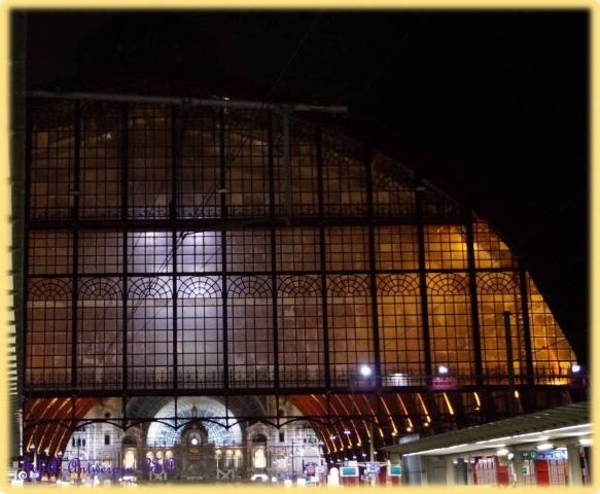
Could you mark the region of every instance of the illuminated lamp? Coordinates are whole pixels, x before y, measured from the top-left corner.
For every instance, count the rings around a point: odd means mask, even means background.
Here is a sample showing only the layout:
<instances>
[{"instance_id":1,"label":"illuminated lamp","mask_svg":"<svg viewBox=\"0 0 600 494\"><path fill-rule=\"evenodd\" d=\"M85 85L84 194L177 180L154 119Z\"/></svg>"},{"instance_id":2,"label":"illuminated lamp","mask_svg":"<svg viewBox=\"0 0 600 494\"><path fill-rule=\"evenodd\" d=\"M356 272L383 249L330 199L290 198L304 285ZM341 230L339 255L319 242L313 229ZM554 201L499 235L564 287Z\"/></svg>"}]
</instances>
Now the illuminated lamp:
<instances>
[{"instance_id":1,"label":"illuminated lamp","mask_svg":"<svg viewBox=\"0 0 600 494\"><path fill-rule=\"evenodd\" d=\"M438 374L441 375L447 375L449 372L449 368L445 365L440 365L438 368Z\"/></svg>"}]
</instances>

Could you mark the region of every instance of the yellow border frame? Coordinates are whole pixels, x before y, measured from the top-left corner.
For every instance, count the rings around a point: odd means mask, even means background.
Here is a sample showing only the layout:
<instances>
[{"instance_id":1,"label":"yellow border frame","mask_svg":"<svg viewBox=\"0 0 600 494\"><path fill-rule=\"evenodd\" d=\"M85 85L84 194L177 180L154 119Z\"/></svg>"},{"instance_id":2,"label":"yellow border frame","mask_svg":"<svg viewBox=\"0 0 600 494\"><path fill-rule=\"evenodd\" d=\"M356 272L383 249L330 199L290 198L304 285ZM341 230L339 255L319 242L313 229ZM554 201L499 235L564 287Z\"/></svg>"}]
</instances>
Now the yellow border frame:
<instances>
[{"instance_id":1,"label":"yellow border frame","mask_svg":"<svg viewBox=\"0 0 600 494\"><path fill-rule=\"evenodd\" d=\"M591 75L589 100L590 104L590 156L591 176L589 193L591 213L590 228L591 283L590 290L590 363L593 422L597 423L598 407L595 402L598 385L593 377L595 368L592 356L599 352L600 322L596 307L600 306L597 254L600 237L600 233L593 228L600 216L600 201L593 192L600 191L600 175L597 169L597 152L593 143L600 143L600 133L598 123L599 105L595 99L594 82L598 82L599 64L593 58L600 50L600 0L531 0L527 1L511 0L492 1L472 0L395 0L330 0L322 1L290 0L283 2L276 0L262 0L258 2L231 0L225 2L211 1L126 0L103 0L76 2L65 0L0 0L0 31L4 36L4 42L0 44L0 95L4 110L0 112L0 207L2 223L0 223L0 262L4 276L0 277L0 313L3 324L0 333L0 348L8 348L7 334L13 319L10 270L12 265L10 248L12 235L10 219L11 204L10 173L10 14L12 10L22 8L32 9L103 10L137 10L164 9L175 10L194 9L245 10L351 9L358 10L434 9L443 10L500 9L584 9L590 12L591 24L590 63ZM169 488L144 486L148 489L167 492L172 491L226 493L232 490L232 485L206 487L202 486L184 487L170 485ZM568 488L569 491L600 492L599 466L600 462L600 448L592 456L592 485L580 488ZM0 487L3 492L12 492L21 488L8 486L5 470L8 460L8 448L0 448ZM401 489L437 492L441 488L446 492L464 493L470 487L405 487ZM0 431L9 431L8 413L0 414ZM0 371L7 375L7 355L3 353L0 357ZM7 380L0 378L0 396L8 396ZM267 487L244 486L242 490L249 492L264 492ZM532 488L516 487L511 492L530 492ZM343 487L345 492L365 489ZM392 488L380 487L379 491L392 491ZM551 488L535 490L556 490Z\"/></svg>"}]
</instances>

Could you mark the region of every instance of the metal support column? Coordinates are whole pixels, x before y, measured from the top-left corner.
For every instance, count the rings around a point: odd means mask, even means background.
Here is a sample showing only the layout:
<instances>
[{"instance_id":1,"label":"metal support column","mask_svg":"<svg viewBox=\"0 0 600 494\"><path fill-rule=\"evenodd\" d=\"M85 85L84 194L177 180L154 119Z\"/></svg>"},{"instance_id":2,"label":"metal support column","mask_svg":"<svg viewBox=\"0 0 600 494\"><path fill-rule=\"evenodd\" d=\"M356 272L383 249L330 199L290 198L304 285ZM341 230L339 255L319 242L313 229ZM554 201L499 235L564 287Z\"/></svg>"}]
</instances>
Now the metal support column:
<instances>
[{"instance_id":1,"label":"metal support column","mask_svg":"<svg viewBox=\"0 0 600 494\"><path fill-rule=\"evenodd\" d=\"M227 277L227 232L223 229L221 232L221 263L222 273L221 277L222 283L222 308L223 338L223 387L226 393L228 393L229 387L228 320ZM219 190L226 190L225 128L225 121L224 108L219 111L219 143L220 165L220 177ZM220 193L220 213L223 221L227 218L228 214L227 210L226 197L224 193Z\"/></svg>"},{"instance_id":2,"label":"metal support column","mask_svg":"<svg viewBox=\"0 0 600 494\"><path fill-rule=\"evenodd\" d=\"M452 486L456 485L456 474L455 470L454 457L450 456L446 456L445 460L446 466L446 483L448 486Z\"/></svg>"},{"instance_id":3,"label":"metal support column","mask_svg":"<svg viewBox=\"0 0 600 494\"><path fill-rule=\"evenodd\" d=\"M531 328L529 316L529 292L527 282L527 274L521 261L519 264L519 289L521 304L521 308L523 331L523 336L525 348L526 381L527 389L523 401L525 412L533 411L536 407L535 402L534 390L535 380L535 372L533 362L533 353Z\"/></svg>"},{"instance_id":4,"label":"metal support column","mask_svg":"<svg viewBox=\"0 0 600 494\"><path fill-rule=\"evenodd\" d=\"M127 229L124 226L120 231L122 238L122 270L123 274L122 283L122 376L123 388L122 392L125 403L129 385L128 366L128 332L129 322L128 313L129 309L128 286L129 281L128 276L128 254L129 242ZM129 131L128 127L129 115L129 103L124 103L122 108L121 151L121 219L123 226L128 216L128 186L129 180L128 175L129 163Z\"/></svg>"},{"instance_id":5,"label":"metal support column","mask_svg":"<svg viewBox=\"0 0 600 494\"><path fill-rule=\"evenodd\" d=\"M11 80L11 92L12 96L11 117L10 169L12 192L11 202L12 252L12 270L13 274L12 303L14 314L14 325L11 329L14 334L16 366L16 375L10 375L11 387L15 388L11 393L10 405L11 429L10 456L15 457L23 455L24 426L23 413L25 402L23 391L27 381L27 344L28 322L27 312L29 256L28 252L29 240L30 198L31 190L29 181L32 161L32 115L25 98L26 80L26 38L27 22L26 13L12 13L13 29L11 39L11 59L12 63Z\"/></svg>"},{"instance_id":6,"label":"metal support column","mask_svg":"<svg viewBox=\"0 0 600 494\"><path fill-rule=\"evenodd\" d=\"M509 411L512 416L518 413L518 405L515 394L515 376L513 350L511 323L510 318L512 314L508 311L503 311L503 318L505 333L506 354L509 386L509 397L508 401L509 405Z\"/></svg>"},{"instance_id":7,"label":"metal support column","mask_svg":"<svg viewBox=\"0 0 600 494\"><path fill-rule=\"evenodd\" d=\"M579 486L583 485L583 474L581 465L580 448L578 443L571 442L567 444L567 457L568 465L569 485L574 486Z\"/></svg>"},{"instance_id":8,"label":"metal support column","mask_svg":"<svg viewBox=\"0 0 600 494\"><path fill-rule=\"evenodd\" d=\"M416 200L417 229L418 239L418 256L419 278L422 325L422 337L424 358L425 374L428 380L427 384L430 386L433 373L431 354L431 346L429 326L427 286L426 266L425 251L425 228L423 214L424 193L425 189L421 182L417 181L415 188Z\"/></svg>"},{"instance_id":9,"label":"metal support column","mask_svg":"<svg viewBox=\"0 0 600 494\"><path fill-rule=\"evenodd\" d=\"M369 433L370 437L369 444L369 461L374 463L375 459L375 437L374 426L373 422L374 418L372 418L369 422Z\"/></svg>"},{"instance_id":10,"label":"metal support column","mask_svg":"<svg viewBox=\"0 0 600 494\"><path fill-rule=\"evenodd\" d=\"M172 352L173 358L173 387L176 397L179 389L178 326L178 259L177 254L180 232L174 227L171 231L171 244L172 254L171 258L172 266L172 328L173 348ZM171 199L169 203L169 216L171 221L175 222L177 218L178 199L179 162L181 141L179 121L179 112L177 106L171 106ZM168 382L168 372L167 374L167 384Z\"/></svg>"},{"instance_id":11,"label":"metal support column","mask_svg":"<svg viewBox=\"0 0 600 494\"><path fill-rule=\"evenodd\" d=\"M515 449L510 450L514 455L512 462L513 467L515 476L516 485L519 486L524 485L524 481L525 482L523 469L524 465L523 456L523 452Z\"/></svg>"},{"instance_id":12,"label":"metal support column","mask_svg":"<svg viewBox=\"0 0 600 494\"><path fill-rule=\"evenodd\" d=\"M79 243L79 228L78 224L79 218L80 169L81 133L81 105L79 100L75 100L74 117L74 162L73 185L70 191L71 201L72 261L71 312L71 387L74 392L80 384L77 378L78 367L77 362L78 328L78 288L79 270L78 265Z\"/></svg>"},{"instance_id":13,"label":"metal support column","mask_svg":"<svg viewBox=\"0 0 600 494\"><path fill-rule=\"evenodd\" d=\"M271 254L270 265L272 291L272 325L273 347L274 379L274 386L277 393L279 393L280 385L279 344L279 336L278 299L277 295L278 291L277 282L277 254L276 250L277 242L277 230L275 226L271 224L270 231ZM274 217L275 189L274 164L273 135L273 115L269 111L267 129L268 151L269 215L271 219ZM279 397L277 394L277 402Z\"/></svg>"},{"instance_id":14,"label":"metal support column","mask_svg":"<svg viewBox=\"0 0 600 494\"><path fill-rule=\"evenodd\" d=\"M371 153L369 148L365 146L363 159L365 168L367 193L367 203L369 223L368 230L369 266L371 313L372 335L373 346L375 382L377 387L382 386L382 372L379 327L377 288L377 272L375 248L375 231L373 223L374 213L373 186L371 164Z\"/></svg>"},{"instance_id":15,"label":"metal support column","mask_svg":"<svg viewBox=\"0 0 600 494\"><path fill-rule=\"evenodd\" d=\"M283 189L285 194L284 199L285 220L288 226L291 222L293 210L292 205L292 192L291 169L290 129L289 115L287 112L283 112L282 116L283 134L283 179L284 177Z\"/></svg>"},{"instance_id":16,"label":"metal support column","mask_svg":"<svg viewBox=\"0 0 600 494\"><path fill-rule=\"evenodd\" d=\"M470 211L467 211L465 224L466 232L466 239L468 262L469 292L470 298L470 307L472 330L472 336L475 367L475 373L476 385L481 388L484 386L481 338L479 319L476 268L474 245L473 217Z\"/></svg>"},{"instance_id":17,"label":"metal support column","mask_svg":"<svg viewBox=\"0 0 600 494\"><path fill-rule=\"evenodd\" d=\"M319 231L320 274L321 288L321 308L322 314L323 344L325 375L325 386L328 390L331 386L331 371L330 367L331 363L330 354L328 317L327 280L326 271L327 267L326 260L326 229L323 225L323 221L325 216L324 205L324 188L323 184L324 176L324 167L322 151L322 132L321 127L317 127L316 132L317 175L318 195L318 209L320 222Z\"/></svg>"}]
</instances>

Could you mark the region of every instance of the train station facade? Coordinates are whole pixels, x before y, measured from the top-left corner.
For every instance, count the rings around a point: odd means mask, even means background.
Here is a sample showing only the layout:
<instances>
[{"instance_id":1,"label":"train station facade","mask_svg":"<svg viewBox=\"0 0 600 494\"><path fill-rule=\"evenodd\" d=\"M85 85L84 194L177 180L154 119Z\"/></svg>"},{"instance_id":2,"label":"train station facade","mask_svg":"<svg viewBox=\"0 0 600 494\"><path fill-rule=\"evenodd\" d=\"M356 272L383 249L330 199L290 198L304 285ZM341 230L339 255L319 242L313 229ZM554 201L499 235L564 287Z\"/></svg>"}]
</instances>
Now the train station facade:
<instances>
[{"instance_id":1,"label":"train station facade","mask_svg":"<svg viewBox=\"0 0 600 494\"><path fill-rule=\"evenodd\" d=\"M524 264L486 221L423 177L395 154L351 135L310 107L269 105L240 101L97 94L35 94L27 97L25 124L19 132L23 174L15 173L22 198L14 202L16 346L13 455L22 478L39 482L210 482L248 479L326 482L332 471L365 480L398 476L391 447L411 437L428 438L498 420L584 401L588 386L573 350Z\"/></svg>"}]
</instances>

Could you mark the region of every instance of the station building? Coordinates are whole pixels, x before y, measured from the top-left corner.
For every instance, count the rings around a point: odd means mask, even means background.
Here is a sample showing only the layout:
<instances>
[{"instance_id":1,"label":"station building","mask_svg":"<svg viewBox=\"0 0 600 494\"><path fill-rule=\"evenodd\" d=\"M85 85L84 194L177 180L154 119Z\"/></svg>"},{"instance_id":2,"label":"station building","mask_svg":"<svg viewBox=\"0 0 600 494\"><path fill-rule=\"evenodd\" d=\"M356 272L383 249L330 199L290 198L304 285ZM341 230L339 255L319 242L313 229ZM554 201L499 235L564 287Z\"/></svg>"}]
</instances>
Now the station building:
<instances>
[{"instance_id":1,"label":"station building","mask_svg":"<svg viewBox=\"0 0 600 494\"><path fill-rule=\"evenodd\" d=\"M195 482L258 478L325 480L330 469L356 463L390 465L395 455L386 449L408 437L426 438L522 414L573 404L587 399L585 372L527 268L487 221L419 174L404 158L342 128L331 115L340 109L257 103L214 98L175 98L126 95L32 93L26 98L23 125L16 129L17 157L14 163L14 198L16 362L13 404L15 457L20 464L59 461L61 474L40 471L38 481L65 480L65 467L75 461L87 467L75 472L76 481L115 482L103 468L140 481Z\"/></svg>"}]
</instances>

